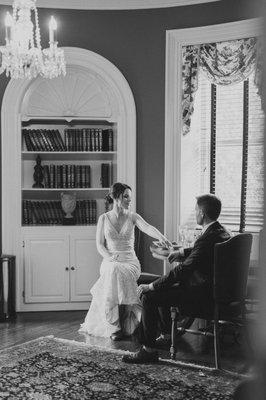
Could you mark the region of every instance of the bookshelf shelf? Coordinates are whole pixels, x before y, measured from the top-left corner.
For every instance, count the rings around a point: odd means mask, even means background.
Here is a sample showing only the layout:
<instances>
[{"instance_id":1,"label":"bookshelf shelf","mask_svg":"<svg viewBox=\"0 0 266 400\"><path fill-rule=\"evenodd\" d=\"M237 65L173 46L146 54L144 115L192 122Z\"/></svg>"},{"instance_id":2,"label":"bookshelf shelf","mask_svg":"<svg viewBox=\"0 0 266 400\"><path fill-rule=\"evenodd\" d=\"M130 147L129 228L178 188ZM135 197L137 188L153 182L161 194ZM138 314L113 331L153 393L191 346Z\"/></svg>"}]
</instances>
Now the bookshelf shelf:
<instances>
[{"instance_id":1,"label":"bookshelf shelf","mask_svg":"<svg viewBox=\"0 0 266 400\"><path fill-rule=\"evenodd\" d=\"M27 192L43 192L48 191L46 192L57 191L107 191L110 189L108 188L22 188L22 191Z\"/></svg>"},{"instance_id":2,"label":"bookshelf shelf","mask_svg":"<svg viewBox=\"0 0 266 400\"><path fill-rule=\"evenodd\" d=\"M76 121L81 122L85 121L87 123L88 121L94 125L99 124L108 124L112 125L112 124L117 121L112 118L100 117L94 118L90 118L86 115L82 116L71 116L47 115L41 115L29 116L23 115L21 119L23 123L28 123L32 122L37 123L41 122L45 120L47 123L57 121L69 123L78 122Z\"/></svg>"},{"instance_id":3,"label":"bookshelf shelf","mask_svg":"<svg viewBox=\"0 0 266 400\"><path fill-rule=\"evenodd\" d=\"M37 151L39 152L31 151L22 151L22 160L35 160L37 155L41 156L42 160L69 160L71 157L71 160L111 160L117 155L117 151L93 152L84 152L86 151L78 152L54 152L50 151L45 152Z\"/></svg>"}]
</instances>

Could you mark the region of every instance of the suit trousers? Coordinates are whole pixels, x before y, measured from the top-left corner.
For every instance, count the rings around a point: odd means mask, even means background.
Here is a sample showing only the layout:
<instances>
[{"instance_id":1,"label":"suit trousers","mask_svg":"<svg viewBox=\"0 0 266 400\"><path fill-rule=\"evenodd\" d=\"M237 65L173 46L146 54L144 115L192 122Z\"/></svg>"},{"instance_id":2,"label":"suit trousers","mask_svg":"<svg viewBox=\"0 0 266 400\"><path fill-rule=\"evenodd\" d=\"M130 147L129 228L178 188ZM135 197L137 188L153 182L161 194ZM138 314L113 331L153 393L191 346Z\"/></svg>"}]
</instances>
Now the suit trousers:
<instances>
[{"instance_id":1,"label":"suit trousers","mask_svg":"<svg viewBox=\"0 0 266 400\"><path fill-rule=\"evenodd\" d=\"M212 301L209 290L204 287L193 287L189 288L182 286L177 286L175 285L166 289L160 289L144 293L141 298L142 306L142 315L139 330L139 339L140 343L149 347L154 347L159 327L161 333L171 333L170 307L174 306L177 307L182 315L193 315L193 311L198 312L196 310L210 308Z\"/></svg>"}]
</instances>

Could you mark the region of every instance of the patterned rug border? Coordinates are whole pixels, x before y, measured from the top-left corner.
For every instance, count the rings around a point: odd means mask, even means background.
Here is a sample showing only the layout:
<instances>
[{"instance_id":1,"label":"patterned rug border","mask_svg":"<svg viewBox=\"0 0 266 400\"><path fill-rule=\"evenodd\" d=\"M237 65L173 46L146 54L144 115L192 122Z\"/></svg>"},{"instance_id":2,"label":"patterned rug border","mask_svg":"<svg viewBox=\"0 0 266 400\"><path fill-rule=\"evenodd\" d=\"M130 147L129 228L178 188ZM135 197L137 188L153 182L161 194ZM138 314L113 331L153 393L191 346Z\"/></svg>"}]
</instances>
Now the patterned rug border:
<instances>
[{"instance_id":1,"label":"patterned rug border","mask_svg":"<svg viewBox=\"0 0 266 400\"><path fill-rule=\"evenodd\" d=\"M130 354L131 351L110 348L49 335L44 336L0 350L0 384L2 396L14 399L49 400L67 398L72 400L94 398L100 400L121 399L158 400L164 398L168 400L173 400L177 398L195 400L200 398L208 400L232 400L232 394L242 379L238 376L229 375L223 371L215 371L196 365L161 358L159 364L133 365L122 363L121 354Z\"/></svg>"},{"instance_id":2,"label":"patterned rug border","mask_svg":"<svg viewBox=\"0 0 266 400\"><path fill-rule=\"evenodd\" d=\"M243 374L228 370L223 369L217 370L213 367L210 367L200 364L191 363L178 360L167 359L159 357L160 364L166 364L172 366L182 367L195 370L202 370L213 373L229 375L233 377L246 379L247 378L252 378L253 375L249 374ZM111 353L122 354L120 355L129 354L133 353L127 350L114 349L110 349L103 346L93 345L88 344L83 342L79 342L74 340L67 339L54 337L55 340L63 343L67 343L77 345L84 345L84 347L89 347L93 348Z\"/></svg>"},{"instance_id":3,"label":"patterned rug border","mask_svg":"<svg viewBox=\"0 0 266 400\"><path fill-rule=\"evenodd\" d=\"M121 355L128 354L132 354L132 352L127 350L115 349L108 348L103 346L81 342L69 339L62 338L56 337L53 335L46 335L48 336L43 336L3 349L0 350L0 355L11 350L24 347L33 343L38 342L49 340L53 340L56 342L63 343L75 346L80 348L96 350L113 354ZM200 364L183 362L185 361L167 359L159 357L159 361L161 365L164 364L170 366L174 366L189 369L202 371L212 373L210 374L228 375L232 377L245 379L253 377L253 374L244 374L222 369L220 370Z\"/></svg>"},{"instance_id":4,"label":"patterned rug border","mask_svg":"<svg viewBox=\"0 0 266 400\"><path fill-rule=\"evenodd\" d=\"M32 343L37 342L41 340L48 339L57 339L53 336L55 335L47 335L45 336L41 336L37 338L14 345L11 346L3 349L0 349L0 354L9 350L16 349L18 347L26 345Z\"/></svg>"}]
</instances>

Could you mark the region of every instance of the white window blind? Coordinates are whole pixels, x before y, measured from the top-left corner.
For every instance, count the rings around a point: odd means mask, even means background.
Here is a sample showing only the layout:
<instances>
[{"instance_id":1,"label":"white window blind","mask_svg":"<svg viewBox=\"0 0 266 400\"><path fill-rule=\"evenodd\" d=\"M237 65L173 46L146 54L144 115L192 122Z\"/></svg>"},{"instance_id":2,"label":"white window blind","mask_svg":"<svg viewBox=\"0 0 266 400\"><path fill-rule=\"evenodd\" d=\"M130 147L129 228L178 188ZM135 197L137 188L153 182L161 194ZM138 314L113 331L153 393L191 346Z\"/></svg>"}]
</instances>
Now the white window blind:
<instances>
[{"instance_id":1,"label":"white window blind","mask_svg":"<svg viewBox=\"0 0 266 400\"><path fill-rule=\"evenodd\" d=\"M242 171L243 125L244 112L243 107L243 98L244 82L227 86L216 85L215 118L216 122L215 171L214 177L215 185L215 193L221 198L223 206L220 221L233 230L238 230L240 222L241 189L243 176ZM196 94L194 112L192 117L190 133L181 139L181 224L192 225L194 218L194 211L195 195L210 192L210 150L211 128L211 84L202 72L199 72L199 86ZM247 108L248 118L247 130L248 140L247 174L245 224L245 230L255 232L261 229L263 221L263 132L264 116L261 106L261 102L252 74L248 80L246 88L248 92L248 104ZM190 195L194 201L193 206L188 201Z\"/></svg>"}]
</instances>

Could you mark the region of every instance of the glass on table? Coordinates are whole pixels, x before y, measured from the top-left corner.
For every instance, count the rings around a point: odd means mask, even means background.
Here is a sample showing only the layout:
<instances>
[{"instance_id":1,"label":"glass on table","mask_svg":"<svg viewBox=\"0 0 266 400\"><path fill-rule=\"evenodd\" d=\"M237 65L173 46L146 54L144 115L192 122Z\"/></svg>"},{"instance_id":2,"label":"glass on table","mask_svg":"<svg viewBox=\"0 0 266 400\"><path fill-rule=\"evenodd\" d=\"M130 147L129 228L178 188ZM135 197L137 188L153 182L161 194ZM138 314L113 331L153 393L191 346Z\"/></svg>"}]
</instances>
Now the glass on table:
<instances>
[{"instance_id":1,"label":"glass on table","mask_svg":"<svg viewBox=\"0 0 266 400\"><path fill-rule=\"evenodd\" d=\"M178 242L180 246L184 248L193 247L196 239L195 230L196 229L192 229L185 225L186 226L182 226L182 225L178 227Z\"/></svg>"}]
</instances>

